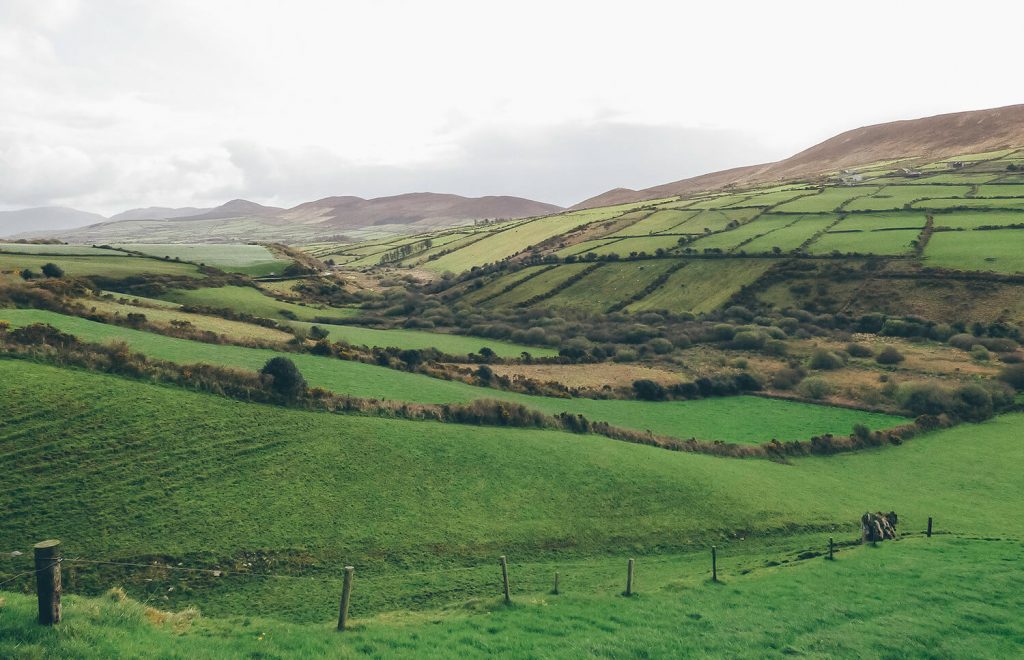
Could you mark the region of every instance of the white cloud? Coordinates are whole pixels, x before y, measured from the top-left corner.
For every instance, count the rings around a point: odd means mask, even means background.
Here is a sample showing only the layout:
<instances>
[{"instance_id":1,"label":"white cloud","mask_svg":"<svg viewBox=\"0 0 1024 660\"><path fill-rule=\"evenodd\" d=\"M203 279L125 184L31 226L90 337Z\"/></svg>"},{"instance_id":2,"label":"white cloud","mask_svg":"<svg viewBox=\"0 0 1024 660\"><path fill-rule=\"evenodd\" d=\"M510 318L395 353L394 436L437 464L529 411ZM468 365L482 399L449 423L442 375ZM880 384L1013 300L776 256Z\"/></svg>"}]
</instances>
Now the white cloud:
<instances>
[{"instance_id":1,"label":"white cloud","mask_svg":"<svg viewBox=\"0 0 1024 660\"><path fill-rule=\"evenodd\" d=\"M0 0L0 207L57 202L112 214L126 205L214 203L235 193L286 204L326 194L375 194L430 189L469 193L520 194L565 204L615 186L645 187L726 166L785 156L844 129L879 121L1021 102L1013 85L1018 48L1012 39L990 39L992 15L1011 25L1024 18L1022 5L1011 1L965 12L961 3L919 0L897 3L867 0L855 6L802 0L780 4L736 0L711 3L640 1L629 3L530 0L504 5L463 0L348 2L320 0L177 0L170 2L39 0Z\"/></svg>"}]
</instances>

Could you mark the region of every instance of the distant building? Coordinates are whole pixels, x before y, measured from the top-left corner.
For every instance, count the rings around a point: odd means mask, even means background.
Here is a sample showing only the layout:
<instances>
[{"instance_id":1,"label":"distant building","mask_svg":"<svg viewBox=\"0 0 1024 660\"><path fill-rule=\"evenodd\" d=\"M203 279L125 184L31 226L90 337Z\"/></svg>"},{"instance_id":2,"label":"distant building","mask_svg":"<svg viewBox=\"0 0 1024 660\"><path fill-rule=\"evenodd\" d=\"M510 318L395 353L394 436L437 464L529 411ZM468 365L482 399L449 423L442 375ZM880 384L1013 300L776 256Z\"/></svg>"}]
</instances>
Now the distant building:
<instances>
[{"instance_id":1,"label":"distant building","mask_svg":"<svg viewBox=\"0 0 1024 660\"><path fill-rule=\"evenodd\" d=\"M903 168L899 170L899 174L905 177L914 178L920 177L923 173L920 171L907 168Z\"/></svg>"},{"instance_id":2,"label":"distant building","mask_svg":"<svg viewBox=\"0 0 1024 660\"><path fill-rule=\"evenodd\" d=\"M947 167L950 169L960 169L964 167L964 161L952 161L947 163Z\"/></svg>"}]
</instances>

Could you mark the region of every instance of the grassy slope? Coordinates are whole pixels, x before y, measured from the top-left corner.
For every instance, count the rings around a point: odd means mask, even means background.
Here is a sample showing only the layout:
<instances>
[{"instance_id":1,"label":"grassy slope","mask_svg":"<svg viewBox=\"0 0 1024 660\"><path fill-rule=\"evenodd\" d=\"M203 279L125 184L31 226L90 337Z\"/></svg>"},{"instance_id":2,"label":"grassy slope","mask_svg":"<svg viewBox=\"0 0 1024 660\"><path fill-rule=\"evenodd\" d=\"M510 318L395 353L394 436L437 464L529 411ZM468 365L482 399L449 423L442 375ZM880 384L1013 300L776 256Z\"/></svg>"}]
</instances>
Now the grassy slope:
<instances>
[{"instance_id":1,"label":"grassy slope","mask_svg":"<svg viewBox=\"0 0 1024 660\"><path fill-rule=\"evenodd\" d=\"M925 249L924 260L926 265L965 270L993 271L1007 273L1024 272L1024 230L1008 230L948 232L939 232L934 234Z\"/></svg>"},{"instance_id":2,"label":"grassy slope","mask_svg":"<svg viewBox=\"0 0 1024 660\"><path fill-rule=\"evenodd\" d=\"M754 281L777 262L769 259L696 259L680 270L672 274L662 286L639 301L628 306L626 310L630 312L653 310L708 312L722 305L740 288Z\"/></svg>"},{"instance_id":3,"label":"grassy slope","mask_svg":"<svg viewBox=\"0 0 1024 660\"><path fill-rule=\"evenodd\" d=\"M426 403L466 402L482 398L504 399L552 414L566 411L626 427L685 438L692 437L759 443L775 437L781 440L804 439L823 432L849 433L855 423L863 423L875 428L894 426L905 419L837 408L750 397L718 398L686 402L659 403L639 401L572 399L530 396L477 387L454 381L447 381L366 364L302 354L288 354L311 385L358 396ZM135 350L158 358L187 364L201 362L234 366L252 370L258 369L279 352L182 340L37 310L0 310L0 318L19 325L35 322L46 322L88 341L124 340Z\"/></svg>"},{"instance_id":4,"label":"grassy slope","mask_svg":"<svg viewBox=\"0 0 1024 660\"><path fill-rule=\"evenodd\" d=\"M245 403L112 377L6 360L0 398L5 425L0 430L0 457L9 470L0 488L0 507L6 512L0 547L25 550L33 541L56 536L65 540L68 556L136 562L156 554L174 561L230 568L259 550L275 560L256 571L335 573L342 561L357 564L366 592L355 613L479 594L493 584L493 556L506 553L521 561L582 559L729 545L726 554L763 553L772 536L812 531L841 538L854 535L859 514L866 509L897 509L905 529L922 529L927 516L935 516L941 529L967 534L1021 536L1024 532L1020 511L1023 414L928 435L901 447L833 457L801 459L788 466L761 460L722 459L563 433L444 425L303 412ZM334 603L336 585L330 581L170 578L155 574L161 592L178 604L194 602L231 612L272 613L300 620L324 620L325 603ZM481 566L481 571L408 579L421 570L463 564ZM115 575L95 581L69 575L68 586L109 586ZM143 595L155 589L134 572L125 585ZM544 585L551 572L539 569L532 583ZM0 569L12 574L24 567L13 561Z\"/></svg>"},{"instance_id":5,"label":"grassy slope","mask_svg":"<svg viewBox=\"0 0 1024 660\"><path fill-rule=\"evenodd\" d=\"M500 607L492 598L478 603L470 610L359 620L351 631L340 637L326 625L294 625L271 620L225 620L198 618L180 634L173 633L174 621L157 626L148 622L144 608L135 602L73 597L65 599L66 621L53 630L33 625L35 603L31 597L11 595L9 605L0 611L0 654L12 657L54 656L105 657L156 654L169 658L260 657L363 657L367 655L434 657L680 657L784 657L788 655L853 656L886 652L901 657L1009 657L1019 655L1024 644L1024 624L1010 613L1024 606L1024 580L1013 564L1023 557L1017 542L919 538L843 552L834 563L818 559L729 579L724 587L691 580L640 582L640 595L631 599L592 594L534 595L518 598L515 608Z\"/></svg>"},{"instance_id":6,"label":"grassy slope","mask_svg":"<svg viewBox=\"0 0 1024 660\"><path fill-rule=\"evenodd\" d=\"M204 288L190 290L179 290L170 292L164 297L177 303L229 309L238 312L280 321L284 318L280 312L285 311L293 312L299 320L310 321L317 317L344 317L353 316L359 312L351 308L328 308L320 309L288 302L281 302L250 287L226 286L222 287Z\"/></svg>"},{"instance_id":7,"label":"grassy slope","mask_svg":"<svg viewBox=\"0 0 1024 660\"><path fill-rule=\"evenodd\" d=\"M291 261L276 258L265 246L244 244L117 244L115 247L160 257L178 258L197 263L203 263L228 272L236 272L256 276L280 273Z\"/></svg>"},{"instance_id":8,"label":"grassy slope","mask_svg":"<svg viewBox=\"0 0 1024 660\"><path fill-rule=\"evenodd\" d=\"M69 276L83 276L104 275L115 278L121 278L144 273L149 274L199 276L198 268L192 264L164 261L156 259L119 256L49 256L14 254L0 254L0 270L19 270L28 268L38 272L43 265L50 262L58 264Z\"/></svg>"}]
</instances>

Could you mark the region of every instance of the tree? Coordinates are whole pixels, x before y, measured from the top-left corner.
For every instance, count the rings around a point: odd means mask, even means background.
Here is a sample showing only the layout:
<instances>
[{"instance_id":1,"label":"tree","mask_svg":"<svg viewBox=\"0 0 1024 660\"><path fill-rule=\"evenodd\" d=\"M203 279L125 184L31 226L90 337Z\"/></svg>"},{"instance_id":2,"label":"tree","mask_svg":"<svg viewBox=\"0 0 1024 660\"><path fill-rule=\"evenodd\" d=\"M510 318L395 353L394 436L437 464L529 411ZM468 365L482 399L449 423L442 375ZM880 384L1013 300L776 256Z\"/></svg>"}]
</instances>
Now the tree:
<instances>
[{"instance_id":1,"label":"tree","mask_svg":"<svg viewBox=\"0 0 1024 660\"><path fill-rule=\"evenodd\" d=\"M63 269L55 263L50 262L45 264L41 267L42 274L46 277L51 278L59 278L63 277L65 273Z\"/></svg>"},{"instance_id":2,"label":"tree","mask_svg":"<svg viewBox=\"0 0 1024 660\"><path fill-rule=\"evenodd\" d=\"M633 382L633 388L636 395L639 399L651 401L656 401L664 399L666 395L664 387L658 383L649 379L640 379Z\"/></svg>"},{"instance_id":3,"label":"tree","mask_svg":"<svg viewBox=\"0 0 1024 660\"><path fill-rule=\"evenodd\" d=\"M289 399L293 399L304 392L306 388L306 381L292 360L285 357L274 357L269 360L260 371L261 375L266 375L272 378L270 385L273 392Z\"/></svg>"},{"instance_id":4,"label":"tree","mask_svg":"<svg viewBox=\"0 0 1024 660\"><path fill-rule=\"evenodd\" d=\"M329 335L329 331L318 326L315 325L309 328L309 337L314 340L319 340L327 338Z\"/></svg>"}]
</instances>

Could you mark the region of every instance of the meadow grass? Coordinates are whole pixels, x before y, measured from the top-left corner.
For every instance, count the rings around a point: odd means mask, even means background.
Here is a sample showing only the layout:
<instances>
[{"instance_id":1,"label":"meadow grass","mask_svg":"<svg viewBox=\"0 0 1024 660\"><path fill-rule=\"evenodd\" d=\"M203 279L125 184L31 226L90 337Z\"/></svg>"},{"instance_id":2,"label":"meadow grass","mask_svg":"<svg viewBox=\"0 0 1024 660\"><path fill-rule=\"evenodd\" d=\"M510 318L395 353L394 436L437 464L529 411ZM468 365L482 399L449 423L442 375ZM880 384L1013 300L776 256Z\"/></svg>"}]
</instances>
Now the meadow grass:
<instances>
[{"instance_id":1,"label":"meadow grass","mask_svg":"<svg viewBox=\"0 0 1024 660\"><path fill-rule=\"evenodd\" d=\"M672 231L674 227L697 215L700 212L695 210L666 209L656 211L635 223L609 235L613 237L622 236L633 236L666 232Z\"/></svg>"},{"instance_id":2,"label":"meadow grass","mask_svg":"<svg viewBox=\"0 0 1024 660\"><path fill-rule=\"evenodd\" d=\"M625 556L681 555L661 562L651 558L649 575L676 573L677 586L700 583L707 571L705 549L714 542L722 549L724 574L812 545L820 551L827 536L854 539L863 510L898 510L903 530L923 530L927 516L936 516L938 529L970 535L1013 537L1024 533L1018 505L1024 490L1017 467L1024 456L1019 438L1024 415L1018 414L929 434L898 447L781 463L672 452L593 436L313 413L243 402L100 374L5 359L0 391L5 423L0 429L0 457L9 469L0 491L6 523L0 531L1 547L19 550L42 538L61 537L68 557L147 563L151 560L243 572L287 574L320 579L264 580L77 565L65 578L68 591L99 591L120 583L133 595L179 606L192 604L240 614L271 615L298 621L324 621L336 607L338 566L358 565L362 592L354 604L353 615L496 594L494 557L503 553L532 568L513 573L517 591L541 588L560 567L574 592L620 583ZM30 555L0 565L0 579L18 573Z\"/></svg>"},{"instance_id":3,"label":"meadow grass","mask_svg":"<svg viewBox=\"0 0 1024 660\"><path fill-rule=\"evenodd\" d=\"M599 246L592 247L576 254L592 252L599 255L617 254L622 257L627 257L632 253L645 253L651 255L655 254L658 249L666 250L678 247L679 236L673 235L653 235L633 238L626 238L605 243Z\"/></svg>"},{"instance_id":4,"label":"meadow grass","mask_svg":"<svg viewBox=\"0 0 1024 660\"><path fill-rule=\"evenodd\" d=\"M721 231L727 228L730 222L745 223L762 211L758 208L744 208L737 209L704 210L673 228L673 233L703 234L708 232Z\"/></svg>"},{"instance_id":5,"label":"meadow grass","mask_svg":"<svg viewBox=\"0 0 1024 660\"><path fill-rule=\"evenodd\" d=\"M926 265L969 271L988 271L1006 273L1024 272L1024 230L1001 230L941 232L934 233L924 251L924 261Z\"/></svg>"},{"instance_id":6,"label":"meadow grass","mask_svg":"<svg viewBox=\"0 0 1024 660\"><path fill-rule=\"evenodd\" d=\"M742 246L742 250L748 253L770 253L777 247L783 252L790 252L797 249L810 239L816 234L825 230L835 222L836 215L808 215L797 218L795 222L780 227ZM755 222L759 222L773 218L769 214L760 218ZM783 216L788 218L792 220L792 216Z\"/></svg>"},{"instance_id":7,"label":"meadow grass","mask_svg":"<svg viewBox=\"0 0 1024 660\"><path fill-rule=\"evenodd\" d=\"M941 185L933 185L922 184L918 185L886 185L881 191L870 197L863 197L852 201L846 205L845 209L850 211L889 210L897 210L914 201L923 199L964 197L971 190L971 186Z\"/></svg>"},{"instance_id":8,"label":"meadow grass","mask_svg":"<svg viewBox=\"0 0 1024 660\"><path fill-rule=\"evenodd\" d=\"M118 314L125 318L129 314L144 314L149 321L167 325L174 321L188 321L196 329L215 333L241 340L259 340L284 343L292 339L293 335L284 331L243 322L230 320L217 317L185 312L172 308L154 308L122 303L114 300L98 299L80 299L79 301L88 309L110 314ZM4 315L0 309L0 316Z\"/></svg>"},{"instance_id":9,"label":"meadow grass","mask_svg":"<svg viewBox=\"0 0 1024 660\"><path fill-rule=\"evenodd\" d=\"M865 213L850 214L831 229L835 232L852 231L866 231L904 229L912 229L919 230L925 227L927 220L925 212L915 212Z\"/></svg>"},{"instance_id":10,"label":"meadow grass","mask_svg":"<svg viewBox=\"0 0 1024 660\"><path fill-rule=\"evenodd\" d=\"M955 229L963 229L968 230L983 226L998 226L1024 224L1024 212L986 211L978 211L974 212L957 212L934 214L933 221L934 227L949 227Z\"/></svg>"},{"instance_id":11,"label":"meadow grass","mask_svg":"<svg viewBox=\"0 0 1024 660\"><path fill-rule=\"evenodd\" d=\"M802 197L779 205L772 210L782 212L819 213L835 211L849 201L861 197L868 197L879 190L879 186L866 186L844 187L825 187L819 193Z\"/></svg>"},{"instance_id":12,"label":"meadow grass","mask_svg":"<svg viewBox=\"0 0 1024 660\"><path fill-rule=\"evenodd\" d=\"M41 244L0 243L0 252L7 253L66 256L128 256L123 253L111 249L80 245Z\"/></svg>"},{"instance_id":13,"label":"meadow grass","mask_svg":"<svg viewBox=\"0 0 1024 660\"><path fill-rule=\"evenodd\" d=\"M1008 198L1004 199L988 198L958 198L954 199L942 198L937 198L913 203L912 207L916 209L934 209L938 210L963 208L968 209L1024 209L1024 198Z\"/></svg>"},{"instance_id":14,"label":"meadow grass","mask_svg":"<svg viewBox=\"0 0 1024 660\"><path fill-rule=\"evenodd\" d=\"M974 197L1024 197L1024 185L1002 184L996 185L980 185Z\"/></svg>"},{"instance_id":15,"label":"meadow grass","mask_svg":"<svg viewBox=\"0 0 1024 660\"><path fill-rule=\"evenodd\" d=\"M358 310L351 308L326 307L322 309L315 307L279 301L252 287L228 286L171 291L162 297L180 304L232 310L232 311L280 321L286 318L281 312L293 313L298 320L313 321L316 317L343 318L358 315Z\"/></svg>"},{"instance_id":16,"label":"meadow grass","mask_svg":"<svg viewBox=\"0 0 1024 660\"><path fill-rule=\"evenodd\" d=\"M169 257L208 265L227 272L236 272L256 276L279 274L292 261L285 259L279 259L264 246L251 244L116 244L116 248L138 252L158 257Z\"/></svg>"},{"instance_id":17,"label":"meadow grass","mask_svg":"<svg viewBox=\"0 0 1024 660\"><path fill-rule=\"evenodd\" d=\"M823 234L808 246L807 251L812 254L829 254L833 252L888 255L897 255L909 253L911 249L911 241L916 240L920 234L920 230L895 230L891 231L866 231L843 233L828 232Z\"/></svg>"},{"instance_id":18,"label":"meadow grass","mask_svg":"<svg viewBox=\"0 0 1024 660\"><path fill-rule=\"evenodd\" d=\"M652 402L629 400L570 399L527 395L480 387L362 363L302 354L284 354L296 363L310 385L353 396L421 403L462 403L484 398L512 401L549 414L565 412L585 415L588 419L683 438L693 437L756 444L775 438L782 440L808 439L811 435L825 433L849 433L856 422L875 428L891 427L906 421L902 418L832 407L753 397L733 397L674 402ZM156 358L184 364L204 363L258 370L271 358L282 354L271 350L209 344L148 333L43 311L10 309L0 311L0 318L19 326L35 322L49 323L84 340L96 342L124 341L135 350Z\"/></svg>"},{"instance_id":19,"label":"meadow grass","mask_svg":"<svg viewBox=\"0 0 1024 660\"><path fill-rule=\"evenodd\" d=\"M771 259L695 259L685 267L670 276L663 285L639 301L629 305L626 310L630 312L661 310L672 312L710 312L724 304L740 288L755 281L777 262Z\"/></svg>"},{"instance_id":20,"label":"meadow grass","mask_svg":"<svg viewBox=\"0 0 1024 660\"><path fill-rule=\"evenodd\" d=\"M601 312L641 291L660 276L678 264L680 260L666 259L608 263L540 304L557 308L567 308L588 310L594 312Z\"/></svg>"},{"instance_id":21,"label":"meadow grass","mask_svg":"<svg viewBox=\"0 0 1024 660\"><path fill-rule=\"evenodd\" d=\"M201 277L197 267L191 264L165 261L148 258L128 257L122 254L108 254L101 256L49 256L0 253L0 271L28 269L38 272L44 264L52 262L57 264L70 276L105 276L113 278L124 278L139 274L171 275Z\"/></svg>"},{"instance_id":22,"label":"meadow grass","mask_svg":"<svg viewBox=\"0 0 1024 660\"><path fill-rule=\"evenodd\" d=\"M498 306L510 306L525 302L536 296L544 294L573 276L590 266L591 264L575 263L561 265L522 282L509 291L492 299L488 304Z\"/></svg>"}]
</instances>

